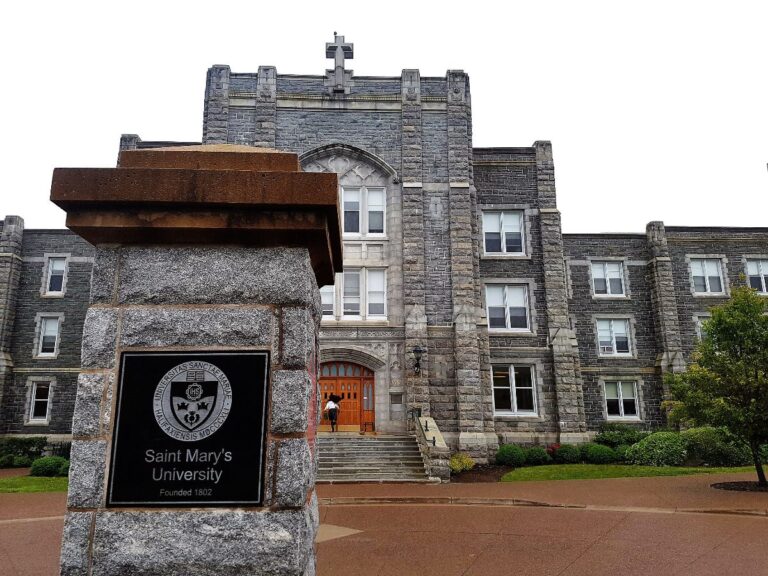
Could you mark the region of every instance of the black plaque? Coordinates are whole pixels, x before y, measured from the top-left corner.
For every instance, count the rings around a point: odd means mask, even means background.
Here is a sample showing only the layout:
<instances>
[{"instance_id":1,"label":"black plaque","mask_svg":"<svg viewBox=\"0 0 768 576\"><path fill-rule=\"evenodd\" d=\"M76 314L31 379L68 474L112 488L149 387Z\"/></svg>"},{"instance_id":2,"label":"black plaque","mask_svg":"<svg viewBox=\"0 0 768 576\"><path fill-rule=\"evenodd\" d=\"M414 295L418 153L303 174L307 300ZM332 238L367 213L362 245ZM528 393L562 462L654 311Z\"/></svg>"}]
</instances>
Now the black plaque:
<instances>
[{"instance_id":1,"label":"black plaque","mask_svg":"<svg viewBox=\"0 0 768 576\"><path fill-rule=\"evenodd\" d=\"M122 354L120 370L107 506L259 506L262 502L266 408L269 356L267 352L127 352Z\"/></svg>"}]
</instances>

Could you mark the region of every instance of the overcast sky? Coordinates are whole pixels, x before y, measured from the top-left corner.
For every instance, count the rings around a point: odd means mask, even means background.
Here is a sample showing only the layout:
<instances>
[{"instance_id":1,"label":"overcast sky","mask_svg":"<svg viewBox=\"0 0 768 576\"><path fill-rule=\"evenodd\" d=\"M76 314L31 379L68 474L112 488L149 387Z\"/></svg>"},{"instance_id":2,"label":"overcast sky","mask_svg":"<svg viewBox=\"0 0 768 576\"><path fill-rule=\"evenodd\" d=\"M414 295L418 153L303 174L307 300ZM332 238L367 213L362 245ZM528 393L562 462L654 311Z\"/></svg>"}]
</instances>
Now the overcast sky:
<instances>
[{"instance_id":1,"label":"overcast sky","mask_svg":"<svg viewBox=\"0 0 768 576\"><path fill-rule=\"evenodd\" d=\"M664 220L667 225L768 226L768 1L571 1L377 2L173 2L169 1L67 2L5 2L0 9L0 114L0 214L21 214L28 228L64 227L64 213L48 201L52 169L57 166L115 166L120 133L136 133L146 140L201 140L205 71L213 64L229 64L234 72L255 72L259 65L275 65L279 73L322 75L331 62L324 59L324 46L336 30L355 46L354 60L350 64L356 75L398 76L403 68L420 68L422 76L443 76L448 69L464 69L471 77L475 146L528 146L538 139L553 141L559 206L565 232L642 232L649 220Z\"/></svg>"}]
</instances>

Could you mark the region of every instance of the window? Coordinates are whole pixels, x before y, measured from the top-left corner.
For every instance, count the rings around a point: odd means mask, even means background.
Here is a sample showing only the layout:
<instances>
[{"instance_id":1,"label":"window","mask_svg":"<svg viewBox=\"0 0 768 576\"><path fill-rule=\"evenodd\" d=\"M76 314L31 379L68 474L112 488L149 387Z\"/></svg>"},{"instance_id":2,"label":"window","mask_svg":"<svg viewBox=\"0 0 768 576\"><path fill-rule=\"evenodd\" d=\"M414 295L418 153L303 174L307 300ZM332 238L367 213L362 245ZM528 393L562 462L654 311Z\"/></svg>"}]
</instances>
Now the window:
<instances>
[{"instance_id":1,"label":"window","mask_svg":"<svg viewBox=\"0 0 768 576\"><path fill-rule=\"evenodd\" d=\"M368 316L385 316L385 270L367 270L367 296Z\"/></svg>"},{"instance_id":2,"label":"window","mask_svg":"<svg viewBox=\"0 0 768 576\"><path fill-rule=\"evenodd\" d=\"M383 235L385 231L385 202L386 196L384 188L372 188L363 187L359 188L342 188L342 198L344 214L344 234L365 235Z\"/></svg>"},{"instance_id":3,"label":"window","mask_svg":"<svg viewBox=\"0 0 768 576\"><path fill-rule=\"evenodd\" d=\"M630 323L628 319L598 319L597 322L599 346L599 354L602 356L618 356L622 355L627 356L631 355L630 336Z\"/></svg>"},{"instance_id":4,"label":"window","mask_svg":"<svg viewBox=\"0 0 768 576\"><path fill-rule=\"evenodd\" d=\"M530 331L528 315L528 295L526 286L512 285L487 285L486 292L487 310L489 329L505 329L523 331Z\"/></svg>"},{"instance_id":5,"label":"window","mask_svg":"<svg viewBox=\"0 0 768 576\"><path fill-rule=\"evenodd\" d=\"M335 289L334 284L329 286L325 286L320 289L321 298L322 316L334 316L334 311Z\"/></svg>"},{"instance_id":6,"label":"window","mask_svg":"<svg viewBox=\"0 0 768 576\"><path fill-rule=\"evenodd\" d=\"M606 412L609 419L618 418L631 418L636 419L639 417L637 404L637 399L636 382L618 381L606 381L605 386Z\"/></svg>"},{"instance_id":7,"label":"window","mask_svg":"<svg viewBox=\"0 0 768 576\"><path fill-rule=\"evenodd\" d=\"M49 410L49 404L51 387L49 382L33 382L32 387L29 414L29 422L48 422Z\"/></svg>"},{"instance_id":8,"label":"window","mask_svg":"<svg viewBox=\"0 0 768 576\"><path fill-rule=\"evenodd\" d=\"M696 322L696 334L700 341L706 338L707 334L704 323L710 320L712 316L706 315L700 315L695 318Z\"/></svg>"},{"instance_id":9,"label":"window","mask_svg":"<svg viewBox=\"0 0 768 576\"><path fill-rule=\"evenodd\" d=\"M64 293L64 280L66 265L66 257L52 257L48 259L48 264L46 272L45 289L45 295L59 295Z\"/></svg>"},{"instance_id":10,"label":"window","mask_svg":"<svg viewBox=\"0 0 768 576\"><path fill-rule=\"evenodd\" d=\"M768 294L768 260L747 260L747 268L748 280L750 287L763 294Z\"/></svg>"},{"instance_id":11,"label":"window","mask_svg":"<svg viewBox=\"0 0 768 576\"><path fill-rule=\"evenodd\" d=\"M359 319L382 320L386 319L386 270L373 268L358 268L356 269L346 269L343 274L342 301L342 316L348 319ZM324 314L330 315L334 313L330 306L324 305Z\"/></svg>"},{"instance_id":12,"label":"window","mask_svg":"<svg viewBox=\"0 0 768 576\"><path fill-rule=\"evenodd\" d=\"M607 261L593 261L591 265L592 270L593 290L594 295L599 296L622 296L625 294L623 276L623 267L621 262Z\"/></svg>"},{"instance_id":13,"label":"window","mask_svg":"<svg viewBox=\"0 0 768 576\"><path fill-rule=\"evenodd\" d=\"M40 322L39 343L37 353L38 356L55 356L57 351L60 318L56 317L41 317Z\"/></svg>"},{"instance_id":14,"label":"window","mask_svg":"<svg viewBox=\"0 0 768 576\"><path fill-rule=\"evenodd\" d=\"M716 259L692 259L690 264L694 288L695 293L705 293L720 294L724 293L724 285L722 277L720 260Z\"/></svg>"},{"instance_id":15,"label":"window","mask_svg":"<svg viewBox=\"0 0 768 576\"><path fill-rule=\"evenodd\" d=\"M504 365L492 365L494 409L496 413L536 414L536 399L534 381L534 371L532 366Z\"/></svg>"},{"instance_id":16,"label":"window","mask_svg":"<svg viewBox=\"0 0 768 576\"><path fill-rule=\"evenodd\" d=\"M343 316L360 316L361 312L361 302L360 269L343 271Z\"/></svg>"},{"instance_id":17,"label":"window","mask_svg":"<svg viewBox=\"0 0 768 576\"><path fill-rule=\"evenodd\" d=\"M523 211L507 211L503 212L483 212L483 227L485 250L486 254L524 254L523 229Z\"/></svg>"}]
</instances>

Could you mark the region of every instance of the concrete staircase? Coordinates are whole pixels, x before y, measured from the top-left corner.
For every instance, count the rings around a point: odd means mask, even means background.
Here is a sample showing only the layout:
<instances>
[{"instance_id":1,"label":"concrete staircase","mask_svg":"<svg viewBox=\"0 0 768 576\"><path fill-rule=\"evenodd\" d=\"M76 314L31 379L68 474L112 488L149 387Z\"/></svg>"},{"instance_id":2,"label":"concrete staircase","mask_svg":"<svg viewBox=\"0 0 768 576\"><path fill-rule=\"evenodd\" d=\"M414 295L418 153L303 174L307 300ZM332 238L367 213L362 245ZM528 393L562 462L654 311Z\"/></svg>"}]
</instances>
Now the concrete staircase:
<instances>
[{"instance_id":1,"label":"concrete staircase","mask_svg":"<svg viewBox=\"0 0 768 576\"><path fill-rule=\"evenodd\" d=\"M416 439L412 436L400 435L362 436L358 434L338 433L321 433L318 437L319 463L317 482L323 483L348 482L428 482Z\"/></svg>"}]
</instances>

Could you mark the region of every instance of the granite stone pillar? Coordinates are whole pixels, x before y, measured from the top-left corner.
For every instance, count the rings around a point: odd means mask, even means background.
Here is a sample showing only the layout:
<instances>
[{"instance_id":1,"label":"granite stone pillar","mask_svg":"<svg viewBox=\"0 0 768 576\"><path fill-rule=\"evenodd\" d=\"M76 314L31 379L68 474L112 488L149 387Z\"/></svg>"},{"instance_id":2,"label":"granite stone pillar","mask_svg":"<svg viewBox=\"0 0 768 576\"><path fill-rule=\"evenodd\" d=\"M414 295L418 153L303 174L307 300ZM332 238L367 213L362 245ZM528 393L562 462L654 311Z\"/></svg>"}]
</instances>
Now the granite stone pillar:
<instances>
[{"instance_id":1,"label":"granite stone pillar","mask_svg":"<svg viewBox=\"0 0 768 576\"><path fill-rule=\"evenodd\" d=\"M74 575L311 575L315 574L314 537L319 522L314 487L317 463L315 435L318 418L317 378L320 305L318 284L329 283L342 266L336 175L299 173L297 155L235 146L216 145L185 148L123 151L117 169L56 169L53 180L52 200L68 212L67 226L97 246L89 308L84 327L81 370L74 416L70 481L61 557L61 575ZM156 391L149 362L146 375L127 380L127 358L200 354L227 356L261 355L267 359L264 426L257 426L259 414L235 409L249 387L262 386L258 377L245 376L246 387L238 389L233 375L227 415L216 417L224 423L207 438L212 441L228 432L226 426L240 426L237 441L257 457L238 460L238 453L202 467L188 456L202 441L186 439L178 461L171 450L168 464L146 465L132 471L136 482L158 487L148 502L127 502L115 498L120 472L118 452L141 440L125 436L123 429L145 409L149 437L168 441L155 404L139 402L131 413L120 407L145 385ZM153 476L162 467L169 471L201 470L243 487L253 501L230 503L225 496L195 502L195 497L161 497L163 488L218 490L215 482L165 484ZM185 386L196 374L188 371Z\"/></svg>"}]
</instances>

